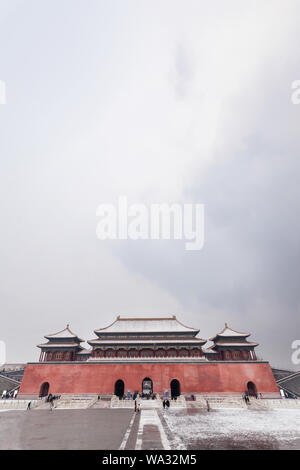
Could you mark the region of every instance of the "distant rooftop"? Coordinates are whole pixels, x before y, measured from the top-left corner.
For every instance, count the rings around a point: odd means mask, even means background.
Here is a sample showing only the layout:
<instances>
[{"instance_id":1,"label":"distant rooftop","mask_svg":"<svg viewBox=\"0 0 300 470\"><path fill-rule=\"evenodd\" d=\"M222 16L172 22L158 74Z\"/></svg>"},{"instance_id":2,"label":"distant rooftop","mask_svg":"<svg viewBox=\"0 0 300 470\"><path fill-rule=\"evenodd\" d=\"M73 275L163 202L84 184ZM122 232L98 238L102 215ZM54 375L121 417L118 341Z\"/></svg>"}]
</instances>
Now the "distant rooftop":
<instances>
[{"instance_id":1,"label":"distant rooftop","mask_svg":"<svg viewBox=\"0 0 300 470\"><path fill-rule=\"evenodd\" d=\"M50 340L53 339L64 339L68 338L68 339L72 338L76 338L81 342L85 341L77 336L79 335L77 335L70 330L69 325L68 323L66 327L66 328L58 332L53 334L49 334L44 336L45 338Z\"/></svg>"}]
</instances>

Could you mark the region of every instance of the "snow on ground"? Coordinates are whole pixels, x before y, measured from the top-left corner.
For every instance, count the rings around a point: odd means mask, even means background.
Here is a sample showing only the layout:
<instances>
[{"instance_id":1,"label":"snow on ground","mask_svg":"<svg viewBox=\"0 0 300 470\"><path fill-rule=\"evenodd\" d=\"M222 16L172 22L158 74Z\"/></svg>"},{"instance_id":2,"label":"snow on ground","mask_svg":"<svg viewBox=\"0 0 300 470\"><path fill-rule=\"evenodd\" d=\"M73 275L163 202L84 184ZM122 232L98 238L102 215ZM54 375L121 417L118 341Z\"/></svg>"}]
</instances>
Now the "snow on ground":
<instances>
[{"instance_id":1,"label":"snow on ground","mask_svg":"<svg viewBox=\"0 0 300 470\"><path fill-rule=\"evenodd\" d=\"M174 445L179 436L184 445L189 449L248 449L300 449L300 410L292 410L286 409L265 411L265 410L253 411L245 409L220 409L209 412L200 412L197 410L189 410L184 412L179 410L170 410L164 414L167 424L174 438Z\"/></svg>"}]
</instances>

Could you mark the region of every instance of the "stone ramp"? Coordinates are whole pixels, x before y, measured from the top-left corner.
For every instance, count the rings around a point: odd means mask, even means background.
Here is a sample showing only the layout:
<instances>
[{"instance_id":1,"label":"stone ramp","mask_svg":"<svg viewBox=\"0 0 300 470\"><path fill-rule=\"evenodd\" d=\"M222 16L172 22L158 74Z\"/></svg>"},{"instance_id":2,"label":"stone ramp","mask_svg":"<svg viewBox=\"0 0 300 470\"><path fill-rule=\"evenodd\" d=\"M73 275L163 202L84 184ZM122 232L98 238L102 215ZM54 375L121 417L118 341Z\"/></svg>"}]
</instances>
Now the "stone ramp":
<instances>
[{"instance_id":1,"label":"stone ramp","mask_svg":"<svg viewBox=\"0 0 300 470\"><path fill-rule=\"evenodd\" d=\"M5 389L7 392L11 392L19 388L20 386L20 382L8 376L1 374L0 375L0 393L2 396L2 393ZM1 396L0 398L1 400Z\"/></svg>"},{"instance_id":2,"label":"stone ramp","mask_svg":"<svg viewBox=\"0 0 300 470\"><path fill-rule=\"evenodd\" d=\"M300 371L293 373L288 376L277 381L278 386L291 395L296 398L300 398Z\"/></svg>"},{"instance_id":3,"label":"stone ramp","mask_svg":"<svg viewBox=\"0 0 300 470\"><path fill-rule=\"evenodd\" d=\"M163 426L159 416L157 410L153 408L154 409L142 409L141 412L135 450L170 450L171 448L170 444Z\"/></svg>"}]
</instances>

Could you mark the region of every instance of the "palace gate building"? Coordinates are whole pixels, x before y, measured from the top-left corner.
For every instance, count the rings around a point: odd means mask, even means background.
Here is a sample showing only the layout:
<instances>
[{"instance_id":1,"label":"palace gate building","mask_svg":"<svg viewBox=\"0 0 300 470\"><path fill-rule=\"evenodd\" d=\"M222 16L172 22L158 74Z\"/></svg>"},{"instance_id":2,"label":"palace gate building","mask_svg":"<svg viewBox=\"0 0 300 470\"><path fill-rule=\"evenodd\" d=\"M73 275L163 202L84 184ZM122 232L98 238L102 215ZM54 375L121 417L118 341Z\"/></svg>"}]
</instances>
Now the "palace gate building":
<instances>
[{"instance_id":1,"label":"palace gate building","mask_svg":"<svg viewBox=\"0 0 300 470\"><path fill-rule=\"evenodd\" d=\"M259 344L249 341L250 334L235 331L227 325L211 339L212 345L205 348L206 340L199 337L199 329L183 325L175 316L163 318L125 318L118 316L111 325L94 331L96 337L87 341L89 348L84 348L81 344L84 340L70 330L69 324L63 331L45 336L46 342L38 345L41 351L39 361L27 365L19 393L20 397L44 396L48 394L113 394L121 396L129 391L163 394L167 389L171 395L189 394L240 395L246 390L251 394L261 393L265 397L280 397L279 392L268 361L256 359L255 347Z\"/></svg>"}]
</instances>

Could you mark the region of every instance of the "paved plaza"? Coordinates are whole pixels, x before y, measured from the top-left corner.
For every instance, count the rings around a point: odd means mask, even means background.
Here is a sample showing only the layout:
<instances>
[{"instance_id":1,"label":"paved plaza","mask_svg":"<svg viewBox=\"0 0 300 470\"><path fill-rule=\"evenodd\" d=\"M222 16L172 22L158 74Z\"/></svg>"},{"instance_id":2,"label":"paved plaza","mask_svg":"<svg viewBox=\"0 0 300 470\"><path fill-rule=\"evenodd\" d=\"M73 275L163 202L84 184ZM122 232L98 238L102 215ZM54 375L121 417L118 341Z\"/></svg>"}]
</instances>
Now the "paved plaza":
<instances>
[{"instance_id":1,"label":"paved plaza","mask_svg":"<svg viewBox=\"0 0 300 470\"><path fill-rule=\"evenodd\" d=\"M273 410L221 409L208 412L196 409L144 410L136 414L130 409L108 409L61 410L0 411L0 449L104 449L144 450L161 449L170 450L225 449L300 449L300 410Z\"/></svg>"}]
</instances>

